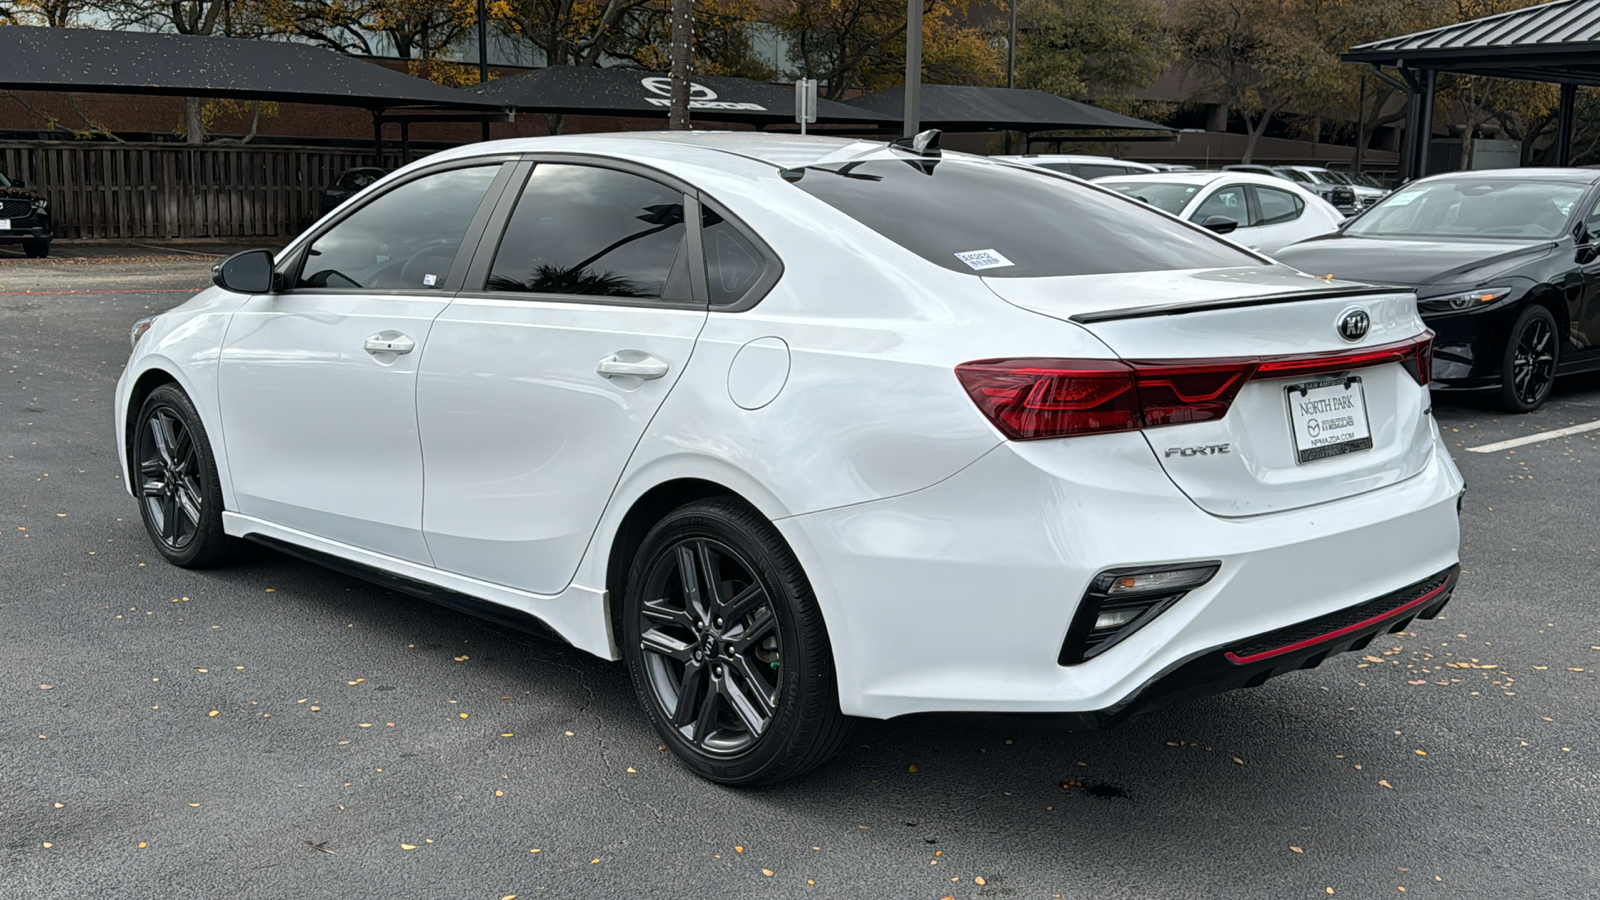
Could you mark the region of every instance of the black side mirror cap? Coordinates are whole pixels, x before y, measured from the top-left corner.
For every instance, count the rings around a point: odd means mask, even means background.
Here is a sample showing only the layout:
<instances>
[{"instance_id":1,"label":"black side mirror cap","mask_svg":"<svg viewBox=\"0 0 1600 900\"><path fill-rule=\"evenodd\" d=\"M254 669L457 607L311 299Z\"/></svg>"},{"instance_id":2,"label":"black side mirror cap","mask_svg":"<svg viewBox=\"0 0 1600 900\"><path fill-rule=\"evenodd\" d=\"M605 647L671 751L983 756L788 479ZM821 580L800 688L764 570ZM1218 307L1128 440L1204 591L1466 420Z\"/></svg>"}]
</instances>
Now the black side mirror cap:
<instances>
[{"instance_id":1,"label":"black side mirror cap","mask_svg":"<svg viewBox=\"0 0 1600 900\"><path fill-rule=\"evenodd\" d=\"M274 259L271 251L263 249L241 251L228 257L215 265L212 270L213 283L228 291L246 294L259 294L272 293L276 287L274 274Z\"/></svg>"},{"instance_id":2,"label":"black side mirror cap","mask_svg":"<svg viewBox=\"0 0 1600 900\"><path fill-rule=\"evenodd\" d=\"M1227 234L1236 230L1239 226L1239 222L1234 219L1220 215L1212 215L1205 218L1199 225L1218 234Z\"/></svg>"}]
</instances>

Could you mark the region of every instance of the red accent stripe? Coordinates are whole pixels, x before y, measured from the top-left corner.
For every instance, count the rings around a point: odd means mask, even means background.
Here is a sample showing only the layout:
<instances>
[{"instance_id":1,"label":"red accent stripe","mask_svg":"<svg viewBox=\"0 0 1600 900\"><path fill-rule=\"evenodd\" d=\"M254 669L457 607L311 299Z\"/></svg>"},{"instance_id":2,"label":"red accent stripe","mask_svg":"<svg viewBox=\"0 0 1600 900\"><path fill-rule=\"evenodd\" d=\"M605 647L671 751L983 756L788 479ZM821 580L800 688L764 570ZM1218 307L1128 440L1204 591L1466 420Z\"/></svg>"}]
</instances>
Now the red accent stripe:
<instances>
[{"instance_id":1,"label":"red accent stripe","mask_svg":"<svg viewBox=\"0 0 1600 900\"><path fill-rule=\"evenodd\" d=\"M1240 656L1230 651L1225 654L1230 661L1237 664L1247 664L1275 657L1337 638L1362 629L1415 608L1436 597L1450 587L1453 579L1448 578L1441 585L1425 594L1392 610L1377 615L1365 620L1328 633L1281 647L1247 656Z\"/></svg>"}]
</instances>

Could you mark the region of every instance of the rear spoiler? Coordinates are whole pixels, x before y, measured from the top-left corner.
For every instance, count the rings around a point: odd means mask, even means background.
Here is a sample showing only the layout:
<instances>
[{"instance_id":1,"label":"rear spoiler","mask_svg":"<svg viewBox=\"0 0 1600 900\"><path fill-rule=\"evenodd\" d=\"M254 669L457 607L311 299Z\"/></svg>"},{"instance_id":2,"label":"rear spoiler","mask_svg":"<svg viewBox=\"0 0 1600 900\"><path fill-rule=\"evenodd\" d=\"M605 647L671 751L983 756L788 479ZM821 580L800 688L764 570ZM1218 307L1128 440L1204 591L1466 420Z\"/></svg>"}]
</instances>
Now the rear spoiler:
<instances>
[{"instance_id":1,"label":"rear spoiler","mask_svg":"<svg viewBox=\"0 0 1600 900\"><path fill-rule=\"evenodd\" d=\"M1414 288L1398 286L1368 285L1364 286L1352 285L1311 291L1299 291L1250 297L1200 301L1188 303L1136 307L1080 313L1068 317L1070 321L1080 324L1184 314L1202 311L1218 310L1343 297L1367 296L1383 293L1414 293Z\"/></svg>"}]
</instances>

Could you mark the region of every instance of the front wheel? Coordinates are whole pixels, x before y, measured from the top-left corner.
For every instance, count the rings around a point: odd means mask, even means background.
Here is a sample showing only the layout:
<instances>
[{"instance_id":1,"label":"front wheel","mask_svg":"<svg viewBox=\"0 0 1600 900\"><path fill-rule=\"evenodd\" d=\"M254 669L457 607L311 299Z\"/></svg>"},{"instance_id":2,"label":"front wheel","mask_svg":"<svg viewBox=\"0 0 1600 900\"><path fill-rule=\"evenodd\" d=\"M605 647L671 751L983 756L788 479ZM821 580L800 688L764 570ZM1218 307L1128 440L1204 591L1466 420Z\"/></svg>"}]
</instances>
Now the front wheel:
<instances>
[{"instance_id":1,"label":"front wheel","mask_svg":"<svg viewBox=\"0 0 1600 900\"><path fill-rule=\"evenodd\" d=\"M1524 413L1538 409L1547 399L1553 386L1559 351L1556 322L1549 310L1540 305L1531 305L1521 313L1512 329L1502 364L1499 404L1509 412Z\"/></svg>"},{"instance_id":2,"label":"front wheel","mask_svg":"<svg viewBox=\"0 0 1600 900\"><path fill-rule=\"evenodd\" d=\"M49 255L50 240L29 240L22 243L23 252L27 258L45 258Z\"/></svg>"},{"instance_id":3,"label":"front wheel","mask_svg":"<svg viewBox=\"0 0 1600 900\"><path fill-rule=\"evenodd\" d=\"M773 526L751 508L729 498L690 503L669 514L646 535L630 570L623 606L623 649L635 691L655 731L680 760L700 776L725 785L752 786L782 781L814 768L835 754L848 735L850 721L840 713L830 644L816 600L800 565Z\"/></svg>"},{"instance_id":4,"label":"front wheel","mask_svg":"<svg viewBox=\"0 0 1600 900\"><path fill-rule=\"evenodd\" d=\"M237 545L223 530L221 493L215 460L198 413L187 395L173 383L152 390L138 412L130 454L133 462L134 492L139 501L141 516L156 549L172 564L187 568L205 568L223 563L231 557Z\"/></svg>"}]
</instances>

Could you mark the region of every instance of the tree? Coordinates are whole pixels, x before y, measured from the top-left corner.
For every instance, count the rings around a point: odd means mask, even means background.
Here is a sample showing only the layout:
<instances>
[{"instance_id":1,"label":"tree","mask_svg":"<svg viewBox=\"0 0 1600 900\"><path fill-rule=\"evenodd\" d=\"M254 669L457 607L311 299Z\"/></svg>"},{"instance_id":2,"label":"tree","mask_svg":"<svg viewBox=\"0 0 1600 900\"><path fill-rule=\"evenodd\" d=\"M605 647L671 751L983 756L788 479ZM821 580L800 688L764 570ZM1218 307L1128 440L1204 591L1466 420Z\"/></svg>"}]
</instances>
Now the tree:
<instances>
[{"instance_id":1,"label":"tree","mask_svg":"<svg viewBox=\"0 0 1600 900\"><path fill-rule=\"evenodd\" d=\"M1025 0L1018 10L1017 87L1037 89L1074 99L1100 99L1125 96L1151 84L1171 61L1171 41L1163 20L1165 5L1157 0Z\"/></svg>"},{"instance_id":2,"label":"tree","mask_svg":"<svg viewBox=\"0 0 1600 900\"><path fill-rule=\"evenodd\" d=\"M839 100L852 90L872 91L900 84L904 77L906 8L904 0L785 0L771 16L788 42L793 76L818 79L824 97ZM976 27L960 23L971 0L923 0L923 76L928 82L950 84L995 84L1002 76L1001 50Z\"/></svg>"}]
</instances>

